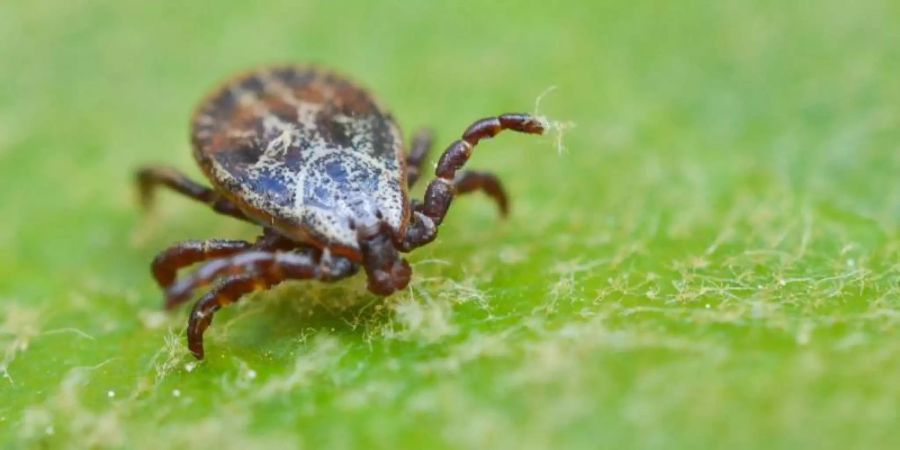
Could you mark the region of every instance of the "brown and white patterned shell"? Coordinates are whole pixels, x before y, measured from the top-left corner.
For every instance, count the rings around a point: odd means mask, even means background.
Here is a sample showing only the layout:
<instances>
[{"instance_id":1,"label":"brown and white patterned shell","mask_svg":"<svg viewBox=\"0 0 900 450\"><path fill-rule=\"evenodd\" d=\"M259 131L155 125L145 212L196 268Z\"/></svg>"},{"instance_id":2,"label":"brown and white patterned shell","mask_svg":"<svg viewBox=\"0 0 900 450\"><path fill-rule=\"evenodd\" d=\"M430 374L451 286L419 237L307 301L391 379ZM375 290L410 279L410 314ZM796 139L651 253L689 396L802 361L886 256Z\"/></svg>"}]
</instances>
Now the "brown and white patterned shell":
<instances>
[{"instance_id":1,"label":"brown and white patterned shell","mask_svg":"<svg viewBox=\"0 0 900 450\"><path fill-rule=\"evenodd\" d=\"M192 139L195 157L206 175L221 193L262 225L269 226L294 239L333 249L349 257L358 257L357 231L361 229L376 227L383 221L399 236L407 225L409 213L401 134L392 116L381 108L367 92L337 75L313 68L281 67L249 73L225 84L200 105L193 119Z\"/></svg>"}]
</instances>

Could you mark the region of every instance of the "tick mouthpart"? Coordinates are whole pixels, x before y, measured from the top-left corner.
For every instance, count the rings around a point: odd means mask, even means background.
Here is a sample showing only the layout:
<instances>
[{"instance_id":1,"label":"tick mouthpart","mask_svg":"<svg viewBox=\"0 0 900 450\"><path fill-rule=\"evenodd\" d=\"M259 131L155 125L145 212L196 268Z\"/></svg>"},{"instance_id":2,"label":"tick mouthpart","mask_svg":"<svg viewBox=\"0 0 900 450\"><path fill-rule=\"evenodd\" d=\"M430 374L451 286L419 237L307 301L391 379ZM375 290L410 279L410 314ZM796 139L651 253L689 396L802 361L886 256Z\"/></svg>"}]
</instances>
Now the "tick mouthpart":
<instances>
[{"instance_id":1,"label":"tick mouthpart","mask_svg":"<svg viewBox=\"0 0 900 450\"><path fill-rule=\"evenodd\" d=\"M377 269L369 271L368 276L368 289L373 293L378 295L387 296L398 290L403 289L409 284L412 272L410 265L403 259L396 259L388 270Z\"/></svg>"},{"instance_id":2,"label":"tick mouthpart","mask_svg":"<svg viewBox=\"0 0 900 450\"><path fill-rule=\"evenodd\" d=\"M367 224L358 222L354 222L351 228L356 231L358 241L370 241L378 235L385 233L390 233L389 229L383 222L369 223Z\"/></svg>"}]
</instances>

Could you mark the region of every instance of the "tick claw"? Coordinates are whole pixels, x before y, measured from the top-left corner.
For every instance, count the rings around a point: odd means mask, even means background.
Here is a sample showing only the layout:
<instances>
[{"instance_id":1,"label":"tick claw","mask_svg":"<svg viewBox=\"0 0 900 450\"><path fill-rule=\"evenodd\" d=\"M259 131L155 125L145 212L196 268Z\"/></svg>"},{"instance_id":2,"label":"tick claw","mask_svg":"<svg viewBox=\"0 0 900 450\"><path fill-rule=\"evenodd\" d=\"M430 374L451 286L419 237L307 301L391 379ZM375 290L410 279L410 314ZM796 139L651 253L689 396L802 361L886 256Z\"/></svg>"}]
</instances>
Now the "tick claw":
<instances>
[{"instance_id":1,"label":"tick claw","mask_svg":"<svg viewBox=\"0 0 900 450\"><path fill-rule=\"evenodd\" d=\"M195 358L199 360L204 360L205 354L202 342L198 343L191 343L189 342L188 346L190 351Z\"/></svg>"}]
</instances>

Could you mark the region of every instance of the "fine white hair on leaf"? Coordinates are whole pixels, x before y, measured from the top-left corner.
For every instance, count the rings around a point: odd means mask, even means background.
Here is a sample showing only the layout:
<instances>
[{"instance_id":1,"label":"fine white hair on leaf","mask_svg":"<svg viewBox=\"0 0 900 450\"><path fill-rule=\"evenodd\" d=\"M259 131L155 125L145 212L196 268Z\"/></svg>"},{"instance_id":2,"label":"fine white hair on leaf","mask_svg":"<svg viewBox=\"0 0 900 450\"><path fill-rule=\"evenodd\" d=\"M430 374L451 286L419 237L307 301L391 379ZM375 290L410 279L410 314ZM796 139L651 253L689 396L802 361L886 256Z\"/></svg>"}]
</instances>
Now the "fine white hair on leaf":
<instances>
[{"instance_id":1,"label":"fine white hair on leaf","mask_svg":"<svg viewBox=\"0 0 900 450\"><path fill-rule=\"evenodd\" d=\"M547 131L553 132L555 136L555 144L558 155L562 155L566 150L563 140L565 133L576 126L575 122L567 121L561 121L553 120L541 113L541 106L546 96L557 89L557 86L551 85L539 94L535 100L533 116L539 120Z\"/></svg>"},{"instance_id":2,"label":"fine white hair on leaf","mask_svg":"<svg viewBox=\"0 0 900 450\"><path fill-rule=\"evenodd\" d=\"M25 352L28 348L31 341L40 335L40 331L42 312L36 309L30 309L13 304L2 311L6 316L5 320L0 324L0 357L0 377L5 378L10 384L14 384L13 378L9 371L10 366L17 356Z\"/></svg>"},{"instance_id":3,"label":"fine white hair on leaf","mask_svg":"<svg viewBox=\"0 0 900 450\"><path fill-rule=\"evenodd\" d=\"M535 100L534 109L534 115L539 117L540 108L541 104L546 96L559 88L555 85L551 85L539 94Z\"/></svg>"},{"instance_id":4,"label":"fine white hair on leaf","mask_svg":"<svg viewBox=\"0 0 900 450\"><path fill-rule=\"evenodd\" d=\"M71 333L77 336L87 339L92 340L97 340L92 336L85 332L73 327L65 327L67 328L62 328L44 331L39 334L43 336L67 333Z\"/></svg>"}]
</instances>

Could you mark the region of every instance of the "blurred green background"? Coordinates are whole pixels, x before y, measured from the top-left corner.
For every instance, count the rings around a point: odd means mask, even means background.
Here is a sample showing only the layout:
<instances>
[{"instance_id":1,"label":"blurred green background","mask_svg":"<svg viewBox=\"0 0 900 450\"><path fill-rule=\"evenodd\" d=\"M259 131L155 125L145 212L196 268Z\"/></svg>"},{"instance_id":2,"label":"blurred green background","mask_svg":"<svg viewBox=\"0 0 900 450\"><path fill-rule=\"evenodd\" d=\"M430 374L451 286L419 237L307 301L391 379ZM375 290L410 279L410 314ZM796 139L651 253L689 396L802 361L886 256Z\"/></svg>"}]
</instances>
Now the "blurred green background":
<instances>
[{"instance_id":1,"label":"blurred green background","mask_svg":"<svg viewBox=\"0 0 900 450\"><path fill-rule=\"evenodd\" d=\"M900 4L895 1L482 1L478 2L6 0L0 4L0 446L6 448L726 448L900 448L900 31ZM481 146L468 167L496 170L513 196L513 215L501 222L489 200L477 195L455 202L437 243L410 255L416 274L410 289L383 301L367 293L361 278L333 286L292 282L220 313L207 336L208 359L198 365L184 348L186 309L166 315L147 267L155 252L180 239L216 237L253 238L256 230L166 193L151 215L139 213L131 184L134 167L147 162L169 163L201 178L190 156L187 119L198 100L223 78L259 64L317 62L358 79L393 110L406 134L422 124L435 127L440 150L480 116L531 109L538 94L553 85L540 110L552 118L576 123L558 153L554 139L506 134Z\"/></svg>"}]
</instances>

